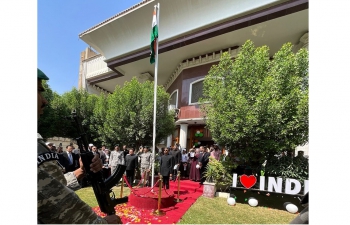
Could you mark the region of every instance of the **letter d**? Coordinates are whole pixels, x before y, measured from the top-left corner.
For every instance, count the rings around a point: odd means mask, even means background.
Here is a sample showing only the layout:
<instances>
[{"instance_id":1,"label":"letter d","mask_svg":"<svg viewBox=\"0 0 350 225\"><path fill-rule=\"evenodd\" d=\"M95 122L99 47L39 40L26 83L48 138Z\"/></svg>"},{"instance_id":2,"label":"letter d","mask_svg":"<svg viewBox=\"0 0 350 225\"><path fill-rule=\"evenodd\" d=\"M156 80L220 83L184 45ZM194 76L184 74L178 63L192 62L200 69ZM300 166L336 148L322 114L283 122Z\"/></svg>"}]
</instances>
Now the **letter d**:
<instances>
[{"instance_id":1,"label":"letter d","mask_svg":"<svg viewBox=\"0 0 350 225\"><path fill-rule=\"evenodd\" d=\"M288 194L297 194L299 193L301 189L301 185L299 181L294 179L287 178L286 181L285 193ZM292 191L291 189L292 183L296 184L295 185L294 189Z\"/></svg>"}]
</instances>

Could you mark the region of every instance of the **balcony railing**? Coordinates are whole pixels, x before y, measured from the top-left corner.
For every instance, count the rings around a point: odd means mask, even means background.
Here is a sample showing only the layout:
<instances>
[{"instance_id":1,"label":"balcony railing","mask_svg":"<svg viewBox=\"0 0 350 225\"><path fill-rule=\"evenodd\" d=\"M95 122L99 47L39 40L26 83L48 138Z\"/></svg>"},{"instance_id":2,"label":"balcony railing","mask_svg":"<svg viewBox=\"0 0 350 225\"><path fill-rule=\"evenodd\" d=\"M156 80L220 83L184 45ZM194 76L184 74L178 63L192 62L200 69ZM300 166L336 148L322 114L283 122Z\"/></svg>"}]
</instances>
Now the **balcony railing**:
<instances>
[{"instance_id":1,"label":"balcony railing","mask_svg":"<svg viewBox=\"0 0 350 225\"><path fill-rule=\"evenodd\" d=\"M87 79L104 74L113 70L107 67L107 63L103 60L105 60L105 57L101 55L97 55L95 56L85 60L83 63L84 63L84 67L86 80Z\"/></svg>"}]
</instances>

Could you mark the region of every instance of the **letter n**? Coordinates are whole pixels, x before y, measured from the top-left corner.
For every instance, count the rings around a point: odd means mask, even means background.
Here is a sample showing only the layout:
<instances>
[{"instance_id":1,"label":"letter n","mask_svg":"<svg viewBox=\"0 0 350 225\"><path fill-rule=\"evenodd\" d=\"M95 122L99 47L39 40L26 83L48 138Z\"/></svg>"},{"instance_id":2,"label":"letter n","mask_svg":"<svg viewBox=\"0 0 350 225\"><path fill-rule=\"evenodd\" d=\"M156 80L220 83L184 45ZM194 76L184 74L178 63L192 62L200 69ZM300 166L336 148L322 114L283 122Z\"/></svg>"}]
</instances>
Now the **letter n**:
<instances>
[{"instance_id":1,"label":"letter n","mask_svg":"<svg viewBox=\"0 0 350 225\"><path fill-rule=\"evenodd\" d=\"M280 193L282 193L282 178L277 178L277 184L275 178L272 177L268 177L268 190L269 192L273 192L273 187L275 191L275 192Z\"/></svg>"}]
</instances>

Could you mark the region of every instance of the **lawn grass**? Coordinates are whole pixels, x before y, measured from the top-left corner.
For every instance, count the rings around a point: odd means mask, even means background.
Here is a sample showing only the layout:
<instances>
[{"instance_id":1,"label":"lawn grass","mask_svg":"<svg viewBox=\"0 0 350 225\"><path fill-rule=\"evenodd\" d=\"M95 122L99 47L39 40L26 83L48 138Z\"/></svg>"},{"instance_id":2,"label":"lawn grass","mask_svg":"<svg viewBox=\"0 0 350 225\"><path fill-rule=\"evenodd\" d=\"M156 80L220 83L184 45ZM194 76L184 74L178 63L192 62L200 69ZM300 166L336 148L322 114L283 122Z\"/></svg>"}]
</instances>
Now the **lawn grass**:
<instances>
[{"instance_id":1,"label":"lawn grass","mask_svg":"<svg viewBox=\"0 0 350 225\"><path fill-rule=\"evenodd\" d=\"M234 207L227 204L226 198L218 198L220 197L213 198L199 197L196 202L192 205L182 218L178 224L288 224L298 215L289 213L288 211L273 209L265 207L252 207L247 204L243 204L237 203ZM77 195L90 206L93 207L98 206L95 196L91 187L87 187L76 191ZM114 187L113 191L118 199L120 196L120 187ZM123 189L123 196L128 196L130 192L129 188L125 187Z\"/></svg>"},{"instance_id":2,"label":"lawn grass","mask_svg":"<svg viewBox=\"0 0 350 225\"><path fill-rule=\"evenodd\" d=\"M189 209L178 224L288 224L297 216L286 211L285 211L263 207L252 207L247 204L242 204L238 203L234 206L227 205L227 199L218 197L214 198L199 197L195 203Z\"/></svg>"},{"instance_id":3,"label":"lawn grass","mask_svg":"<svg viewBox=\"0 0 350 225\"><path fill-rule=\"evenodd\" d=\"M76 191L76 194L85 202L89 205L89 206L94 207L98 206L98 204L95 196L92 187L85 187L87 188L82 188ZM113 187L112 189L114 193L116 198L118 198L120 197L121 187ZM130 194L130 189L127 187L123 187L123 193L122 197L127 196Z\"/></svg>"}]
</instances>

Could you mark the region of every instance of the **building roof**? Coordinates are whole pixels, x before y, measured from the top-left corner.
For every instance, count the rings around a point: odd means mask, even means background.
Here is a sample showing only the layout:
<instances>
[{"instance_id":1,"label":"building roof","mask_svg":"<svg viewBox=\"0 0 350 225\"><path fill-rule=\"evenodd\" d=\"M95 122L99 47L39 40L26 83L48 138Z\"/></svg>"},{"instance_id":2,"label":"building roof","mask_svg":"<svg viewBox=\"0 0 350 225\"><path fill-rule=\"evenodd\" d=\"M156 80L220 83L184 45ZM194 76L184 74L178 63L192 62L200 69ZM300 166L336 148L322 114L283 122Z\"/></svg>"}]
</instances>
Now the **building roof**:
<instances>
[{"instance_id":1,"label":"building roof","mask_svg":"<svg viewBox=\"0 0 350 225\"><path fill-rule=\"evenodd\" d=\"M157 72L162 75L157 77L158 84L170 88L172 81L186 68L180 65L185 64L187 68L211 63L220 59L219 53L228 49L235 50L235 47L243 45L246 40L251 39L256 46L269 45L270 57L286 42L298 44L300 37L308 32L308 0L269 0L260 1L249 0L236 0L243 4L226 4L232 0L213 1L209 0L191 0L192 4L188 3L187 0L172 1L164 0L158 0L162 6L162 21L162 38L159 42L159 59L160 63ZM149 38L152 13L154 0L146 0L131 9L124 11L123 15L112 18L101 23L98 27L92 28L80 38L99 52L104 58L102 59L109 69L115 71L114 75L108 72L102 75L98 69L98 75L88 78L90 82L110 92L114 90L116 85L120 85L129 80L134 76L139 77L146 73L151 75L155 74L155 66L149 63ZM263 4L265 1L269 1L271 4Z\"/></svg>"},{"instance_id":2,"label":"building roof","mask_svg":"<svg viewBox=\"0 0 350 225\"><path fill-rule=\"evenodd\" d=\"M79 34L79 38L80 37L89 32L111 21L122 16L131 11L136 9L145 4L148 2L155 1L153 0L143 0L142 2L138 3L123 11L113 16L98 24Z\"/></svg>"}]
</instances>

